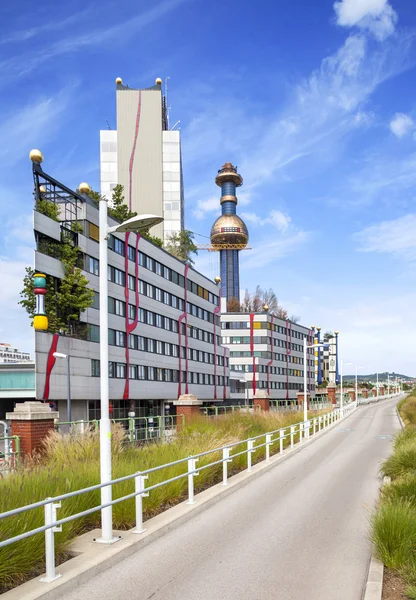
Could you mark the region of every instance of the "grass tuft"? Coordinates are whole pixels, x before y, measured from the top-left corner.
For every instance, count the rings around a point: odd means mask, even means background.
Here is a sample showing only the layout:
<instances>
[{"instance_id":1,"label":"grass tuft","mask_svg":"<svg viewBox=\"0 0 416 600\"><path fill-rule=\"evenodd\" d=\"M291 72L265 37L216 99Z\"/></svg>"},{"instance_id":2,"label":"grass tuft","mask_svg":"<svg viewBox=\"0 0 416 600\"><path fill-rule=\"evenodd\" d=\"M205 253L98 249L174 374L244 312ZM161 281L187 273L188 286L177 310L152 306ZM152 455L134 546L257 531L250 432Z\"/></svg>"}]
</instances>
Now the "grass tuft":
<instances>
[{"instance_id":1,"label":"grass tuft","mask_svg":"<svg viewBox=\"0 0 416 600\"><path fill-rule=\"evenodd\" d=\"M416 553L416 513L411 503L405 500L391 502L383 502L378 510L372 515L372 538L378 558L388 567L392 569L400 570L404 568L408 562L409 558Z\"/></svg>"}]
</instances>

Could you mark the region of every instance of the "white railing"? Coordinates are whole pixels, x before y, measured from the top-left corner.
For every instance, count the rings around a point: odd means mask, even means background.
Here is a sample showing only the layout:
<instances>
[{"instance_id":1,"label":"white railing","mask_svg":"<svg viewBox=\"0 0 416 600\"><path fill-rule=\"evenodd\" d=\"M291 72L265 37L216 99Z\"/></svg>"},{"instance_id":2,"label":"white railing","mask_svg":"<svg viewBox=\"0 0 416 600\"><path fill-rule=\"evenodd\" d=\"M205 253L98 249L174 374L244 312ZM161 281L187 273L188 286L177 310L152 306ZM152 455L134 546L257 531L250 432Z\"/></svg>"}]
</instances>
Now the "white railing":
<instances>
[{"instance_id":1,"label":"white railing","mask_svg":"<svg viewBox=\"0 0 416 600\"><path fill-rule=\"evenodd\" d=\"M153 490L183 478L188 478L188 505L196 502L194 492L194 477L203 470L218 465L222 464L223 468L222 486L228 485L228 464L235 458L245 454L247 458L247 471L252 472L252 454L261 448L265 447L265 462L270 461L270 449L273 444L278 444L279 452L282 454L285 440L289 440L290 449L294 447L296 435L300 443L309 439L310 435L314 435L352 412L357 407L356 403L351 403L343 408L342 412L338 409L304 422L282 428L195 455L116 479L104 484L98 484L79 490L53 497L8 511L0 514L0 520L18 515L44 506L45 518L45 525L36 528L0 542L0 548L23 540L39 533L45 532L46 568L46 575L41 581L51 582L60 576L55 573L55 555L54 532L61 531L62 525L130 499L135 498L135 514L136 526L133 533L143 533L143 508L142 499ZM135 491L122 497L113 500L106 504L101 504L73 515L58 520L56 511L61 507L61 502L71 497L82 495L109 485L113 485L135 479ZM145 488L145 481L150 474L181 464L187 463L187 472ZM198 468L197 463L199 458L220 452L221 458ZM241 451L232 454L232 449L245 443L245 448Z\"/></svg>"}]
</instances>

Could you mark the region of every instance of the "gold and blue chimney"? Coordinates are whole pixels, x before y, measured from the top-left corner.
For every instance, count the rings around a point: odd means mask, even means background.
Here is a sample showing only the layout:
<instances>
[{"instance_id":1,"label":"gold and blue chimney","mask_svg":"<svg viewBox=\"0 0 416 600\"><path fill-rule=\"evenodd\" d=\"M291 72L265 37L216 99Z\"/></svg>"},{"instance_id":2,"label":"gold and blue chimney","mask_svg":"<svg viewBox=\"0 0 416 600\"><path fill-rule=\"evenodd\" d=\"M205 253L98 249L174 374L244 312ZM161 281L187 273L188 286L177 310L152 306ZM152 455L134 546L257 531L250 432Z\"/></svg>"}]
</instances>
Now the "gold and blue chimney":
<instances>
[{"instance_id":1,"label":"gold and blue chimney","mask_svg":"<svg viewBox=\"0 0 416 600\"><path fill-rule=\"evenodd\" d=\"M239 264L239 252L247 246L249 237L247 228L244 222L236 213L237 200L236 193L236 188L242 185L243 179L231 163L227 161L218 172L214 182L221 188L221 197L220 201L222 213L213 224L210 237L212 247L220 253L221 291L222 298L225 298L227 302L232 298L240 299Z\"/></svg>"}]
</instances>

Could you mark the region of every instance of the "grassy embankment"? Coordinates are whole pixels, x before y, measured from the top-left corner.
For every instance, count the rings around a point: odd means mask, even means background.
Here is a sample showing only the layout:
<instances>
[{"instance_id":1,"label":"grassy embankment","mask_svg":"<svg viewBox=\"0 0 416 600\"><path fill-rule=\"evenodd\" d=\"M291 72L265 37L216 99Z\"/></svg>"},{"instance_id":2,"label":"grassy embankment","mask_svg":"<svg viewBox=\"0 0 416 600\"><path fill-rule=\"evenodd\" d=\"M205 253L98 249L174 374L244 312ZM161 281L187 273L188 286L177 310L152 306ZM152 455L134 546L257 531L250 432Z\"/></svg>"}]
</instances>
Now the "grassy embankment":
<instances>
[{"instance_id":1,"label":"grassy embankment","mask_svg":"<svg viewBox=\"0 0 416 600\"><path fill-rule=\"evenodd\" d=\"M404 579L408 585L407 594L409 598L416 600L416 391L398 404L398 409L405 424L405 429L396 436L394 443L394 453L382 464L381 473L391 478L391 484L383 486L379 505L372 518L372 538L374 543L376 555L387 567L399 573Z\"/></svg>"},{"instance_id":2,"label":"grassy embankment","mask_svg":"<svg viewBox=\"0 0 416 600\"><path fill-rule=\"evenodd\" d=\"M146 445L141 447L123 446L123 432L119 426L114 427L112 440L113 476L117 478L213 449L299 422L304 416L300 413L270 413L253 414L237 413L210 419L202 417L185 427L171 443ZM99 436L95 431L90 431L83 435L62 436L56 433L52 434L45 445L45 453L41 459L34 460L0 481L0 513L44 499L87 487L99 483ZM0 549L0 593L34 576L38 570L44 566L44 534L38 534L25 540ZM152 491L143 501L145 520L187 498L187 477ZM44 507L0 521L0 540L9 538L44 524ZM71 540L87 530L100 526L100 511L65 524L61 533L55 534L56 554L63 555ZM58 512L58 518L63 518L100 504L100 490L65 500ZM123 530L135 527L135 507L134 498L113 506L114 528ZM195 480L195 491L201 490L220 481L222 476L222 464L202 470ZM164 469L150 475L146 485L150 486L188 471L185 463L168 469ZM134 492L134 479L113 486L113 499ZM247 467L246 454L235 458L229 466L230 475ZM203 466L222 457L221 453L214 453L200 459L197 466ZM265 458L265 447L253 453L253 463ZM246 448L246 444L235 447L231 453L236 454ZM271 454L278 452L279 442L271 447ZM291 441L286 438L284 447Z\"/></svg>"}]
</instances>

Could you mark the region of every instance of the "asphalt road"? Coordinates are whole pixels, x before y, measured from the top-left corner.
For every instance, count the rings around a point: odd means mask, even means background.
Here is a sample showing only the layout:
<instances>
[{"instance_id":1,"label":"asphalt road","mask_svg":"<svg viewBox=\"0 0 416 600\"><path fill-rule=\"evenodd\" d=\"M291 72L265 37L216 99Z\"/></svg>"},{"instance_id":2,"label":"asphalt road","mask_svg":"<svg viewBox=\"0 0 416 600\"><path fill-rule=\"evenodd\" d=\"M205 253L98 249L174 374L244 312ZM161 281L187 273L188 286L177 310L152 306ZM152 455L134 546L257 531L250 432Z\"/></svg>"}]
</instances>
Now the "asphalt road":
<instances>
[{"instance_id":1,"label":"asphalt road","mask_svg":"<svg viewBox=\"0 0 416 600\"><path fill-rule=\"evenodd\" d=\"M278 600L360 600L366 580L371 550L368 538L368 519L377 496L380 481L378 476L379 462L391 452L391 436L400 428L395 409L397 399L363 407L319 439L243 488L224 499L183 525L150 544L136 554L99 575L69 594L62 596L62 600L127 600Z\"/></svg>"}]
</instances>

